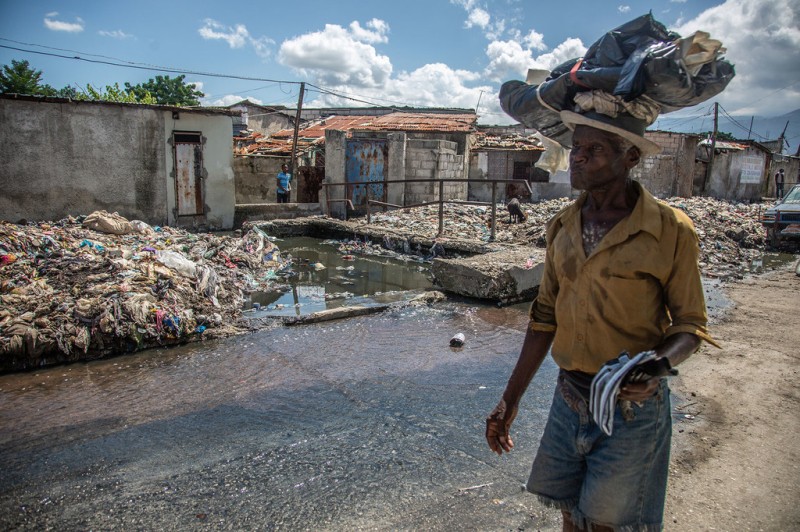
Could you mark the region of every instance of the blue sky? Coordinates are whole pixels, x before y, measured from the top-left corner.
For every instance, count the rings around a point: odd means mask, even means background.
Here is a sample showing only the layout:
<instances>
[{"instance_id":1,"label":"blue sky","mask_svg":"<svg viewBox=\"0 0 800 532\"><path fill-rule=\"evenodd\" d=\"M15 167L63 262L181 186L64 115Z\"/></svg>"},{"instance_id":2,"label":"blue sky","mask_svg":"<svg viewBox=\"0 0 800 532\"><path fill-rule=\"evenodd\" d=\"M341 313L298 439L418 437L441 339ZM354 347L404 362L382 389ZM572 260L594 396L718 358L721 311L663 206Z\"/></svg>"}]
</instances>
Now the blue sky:
<instances>
[{"instance_id":1,"label":"blue sky","mask_svg":"<svg viewBox=\"0 0 800 532\"><path fill-rule=\"evenodd\" d=\"M736 65L737 76L717 100L730 115L780 115L800 108L800 0L666 0L636 1L572 0L568 2L508 0L395 0L391 1L317 0L244 3L197 0L193 2L30 0L26 2L0 0L0 65L24 58L43 73L43 81L55 87L138 83L160 74L177 75L150 69L154 66L191 72L185 76L205 93L204 105L226 105L247 98L258 103L296 106L299 87L300 80L354 99L341 98L309 87L304 106L396 105L477 108L481 124L511 123L496 103L500 84L507 79L524 79L528 68L548 68L580 55L606 31L649 11L669 28L685 36L699 29L708 32L728 49L726 58ZM706 113L710 103L680 112L676 116ZM69 59L76 56L96 62ZM106 63L143 67L127 68Z\"/></svg>"}]
</instances>

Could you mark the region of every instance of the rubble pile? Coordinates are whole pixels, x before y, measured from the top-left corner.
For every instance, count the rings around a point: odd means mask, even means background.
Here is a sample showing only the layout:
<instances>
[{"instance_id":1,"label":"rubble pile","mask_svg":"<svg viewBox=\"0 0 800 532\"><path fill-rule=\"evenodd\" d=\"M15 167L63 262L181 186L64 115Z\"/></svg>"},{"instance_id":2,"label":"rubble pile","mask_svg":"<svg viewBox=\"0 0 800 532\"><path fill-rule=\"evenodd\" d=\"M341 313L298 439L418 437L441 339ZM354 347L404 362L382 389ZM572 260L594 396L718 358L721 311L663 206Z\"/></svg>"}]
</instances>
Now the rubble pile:
<instances>
[{"instance_id":1,"label":"rubble pile","mask_svg":"<svg viewBox=\"0 0 800 532\"><path fill-rule=\"evenodd\" d=\"M527 216L525 224L508 224L509 215L504 205L497 205L496 216L495 242L527 245L537 242L544 234L544 226L549 219L572 201L566 198L521 205ZM445 204L443 220L443 237L488 242L491 237L491 208L487 206L452 204ZM371 215L371 226L385 227L429 238L437 237L439 225L439 210L436 204L402 210L396 210ZM352 220L357 223L366 224L366 218Z\"/></svg>"},{"instance_id":2,"label":"rubble pile","mask_svg":"<svg viewBox=\"0 0 800 532\"><path fill-rule=\"evenodd\" d=\"M178 343L199 337L221 337L240 332L242 326L237 323L244 303L244 292L280 282L280 274L291 267L263 232L255 227L241 238L208 234L194 234L171 227L152 227L141 221L128 221L116 214L99 211L86 217L64 219L56 222L22 225L0 222L0 370L11 370L79 359L83 360L150 347Z\"/></svg>"},{"instance_id":3,"label":"rubble pile","mask_svg":"<svg viewBox=\"0 0 800 532\"><path fill-rule=\"evenodd\" d=\"M666 201L670 205L685 212L694 223L700 243L700 265L704 275L714 277L728 277L749 270L753 261L763 255L766 244L766 232L760 221L761 212L771 206L766 204L730 202L706 197L695 197L691 198L672 198Z\"/></svg>"},{"instance_id":4,"label":"rubble pile","mask_svg":"<svg viewBox=\"0 0 800 532\"><path fill-rule=\"evenodd\" d=\"M750 263L763 253L766 243L766 233L759 221L760 213L770 205L755 203L739 203L705 197L684 198L674 197L663 201L668 204L685 212L694 222L700 240L701 254L700 260L704 275L715 277L724 277L748 270ZM520 204L528 219L522 224L509 223L508 213L503 205L497 206L495 242L506 244L545 246L545 223L560 210L573 201L567 197L534 203ZM440 240L451 238L489 240L491 233L491 212L489 207L454 204L446 204L444 212L444 231ZM438 232L438 205L391 211L372 215L372 225L420 235L434 239ZM366 224L366 218L361 218L353 222Z\"/></svg>"}]
</instances>

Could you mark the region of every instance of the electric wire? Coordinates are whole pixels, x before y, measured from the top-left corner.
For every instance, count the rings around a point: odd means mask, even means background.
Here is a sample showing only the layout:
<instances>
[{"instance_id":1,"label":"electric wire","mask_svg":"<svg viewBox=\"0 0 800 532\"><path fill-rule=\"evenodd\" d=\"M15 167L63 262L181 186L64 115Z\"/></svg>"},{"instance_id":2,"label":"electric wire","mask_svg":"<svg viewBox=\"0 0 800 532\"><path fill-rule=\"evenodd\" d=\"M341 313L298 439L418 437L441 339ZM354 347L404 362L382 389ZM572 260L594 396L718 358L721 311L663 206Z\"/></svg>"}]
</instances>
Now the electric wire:
<instances>
[{"instance_id":1,"label":"electric wire","mask_svg":"<svg viewBox=\"0 0 800 532\"><path fill-rule=\"evenodd\" d=\"M185 69L155 66L149 66L133 63L124 63L95 59L89 59L85 57L77 56L70 56L49 52L31 50L0 44L0 48L4 48L29 53L60 58L113 66L143 70L211 77L266 82L293 84L297 85L302 83L298 81L280 80L265 78L197 71Z\"/></svg>"}]
</instances>

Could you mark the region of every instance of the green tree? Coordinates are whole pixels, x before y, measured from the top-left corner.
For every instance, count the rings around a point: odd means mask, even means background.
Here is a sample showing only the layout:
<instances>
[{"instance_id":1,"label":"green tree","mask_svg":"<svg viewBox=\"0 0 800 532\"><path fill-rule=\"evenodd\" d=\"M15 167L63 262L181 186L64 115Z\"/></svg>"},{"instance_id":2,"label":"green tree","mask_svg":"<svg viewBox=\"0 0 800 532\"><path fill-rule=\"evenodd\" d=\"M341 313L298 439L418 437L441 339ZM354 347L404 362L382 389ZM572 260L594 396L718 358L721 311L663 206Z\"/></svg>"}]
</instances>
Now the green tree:
<instances>
[{"instance_id":1,"label":"green tree","mask_svg":"<svg viewBox=\"0 0 800 532\"><path fill-rule=\"evenodd\" d=\"M107 85L104 92L88 83L84 93L76 93L74 99L96 101L103 101L127 103L156 104L156 100L147 91L143 91L137 94L130 90L121 88L117 82L113 85Z\"/></svg>"},{"instance_id":2,"label":"green tree","mask_svg":"<svg viewBox=\"0 0 800 532\"><path fill-rule=\"evenodd\" d=\"M180 75L174 78L159 75L154 79L152 78L145 83L134 85L126 82L125 85L126 90L134 94L139 98L143 98L145 93L149 93L155 100L158 104L180 106L196 106L200 104L199 98L206 95L202 92L196 89L195 84L186 84L184 81L186 75Z\"/></svg>"},{"instance_id":3,"label":"green tree","mask_svg":"<svg viewBox=\"0 0 800 532\"><path fill-rule=\"evenodd\" d=\"M31 95L41 95L50 96L54 95L55 90L48 85L41 85L42 71L31 68L29 62L25 60L20 61L12 60L10 65L4 65L0 74L0 93L11 93Z\"/></svg>"}]
</instances>

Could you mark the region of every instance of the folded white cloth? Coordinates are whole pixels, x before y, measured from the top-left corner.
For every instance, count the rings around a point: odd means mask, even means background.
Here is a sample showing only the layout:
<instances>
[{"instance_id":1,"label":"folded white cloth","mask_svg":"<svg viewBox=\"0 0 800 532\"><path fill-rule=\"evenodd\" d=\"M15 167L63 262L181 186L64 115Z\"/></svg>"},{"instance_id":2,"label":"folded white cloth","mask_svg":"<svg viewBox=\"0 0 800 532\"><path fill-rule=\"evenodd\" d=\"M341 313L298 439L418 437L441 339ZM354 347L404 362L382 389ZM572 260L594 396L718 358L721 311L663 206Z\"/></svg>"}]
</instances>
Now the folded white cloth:
<instances>
[{"instance_id":1,"label":"folded white cloth","mask_svg":"<svg viewBox=\"0 0 800 532\"><path fill-rule=\"evenodd\" d=\"M631 358L627 352L623 352L620 356L605 363L593 379L591 383L589 409L595 422L605 434L611 436L613 429L614 412L620 387L624 378L637 366L656 358L656 351L643 351Z\"/></svg>"}]
</instances>

